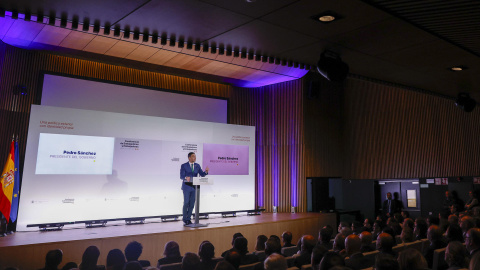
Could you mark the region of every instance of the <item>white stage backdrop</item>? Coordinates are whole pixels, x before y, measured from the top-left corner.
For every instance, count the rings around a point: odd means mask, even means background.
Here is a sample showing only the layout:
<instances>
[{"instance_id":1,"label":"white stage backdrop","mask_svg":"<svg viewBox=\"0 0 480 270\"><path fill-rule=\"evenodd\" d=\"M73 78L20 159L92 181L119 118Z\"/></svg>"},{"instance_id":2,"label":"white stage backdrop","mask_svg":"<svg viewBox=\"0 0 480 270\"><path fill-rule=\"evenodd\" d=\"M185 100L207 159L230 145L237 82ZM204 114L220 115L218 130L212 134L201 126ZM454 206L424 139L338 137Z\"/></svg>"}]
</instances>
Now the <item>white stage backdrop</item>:
<instances>
[{"instance_id":1,"label":"white stage backdrop","mask_svg":"<svg viewBox=\"0 0 480 270\"><path fill-rule=\"evenodd\" d=\"M22 185L17 230L27 230L26 225L47 223L182 214L183 194L181 190L180 165L188 161L187 152L196 152L198 162L204 169L208 166L215 185L201 188L200 212L212 212L254 209L255 199L255 127L175 119L32 105Z\"/></svg>"}]
</instances>

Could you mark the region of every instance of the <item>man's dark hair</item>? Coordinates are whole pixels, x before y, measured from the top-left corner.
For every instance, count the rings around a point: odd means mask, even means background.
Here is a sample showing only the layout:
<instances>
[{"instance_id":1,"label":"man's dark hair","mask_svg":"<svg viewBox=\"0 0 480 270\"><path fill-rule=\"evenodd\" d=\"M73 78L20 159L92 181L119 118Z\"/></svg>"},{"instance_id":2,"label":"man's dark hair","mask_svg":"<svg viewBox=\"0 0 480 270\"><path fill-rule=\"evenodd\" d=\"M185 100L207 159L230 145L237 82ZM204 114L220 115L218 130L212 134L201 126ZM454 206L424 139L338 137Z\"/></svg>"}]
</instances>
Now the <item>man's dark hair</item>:
<instances>
[{"instance_id":1,"label":"man's dark hair","mask_svg":"<svg viewBox=\"0 0 480 270\"><path fill-rule=\"evenodd\" d=\"M59 264L62 262L63 256L63 252L59 249L54 249L56 250L51 250L47 252L45 259L45 268L48 268L57 269Z\"/></svg>"},{"instance_id":2,"label":"man's dark hair","mask_svg":"<svg viewBox=\"0 0 480 270\"><path fill-rule=\"evenodd\" d=\"M78 264L74 262L69 262L65 264L62 268L62 270L69 270L73 268L78 268Z\"/></svg>"},{"instance_id":3,"label":"man's dark hair","mask_svg":"<svg viewBox=\"0 0 480 270\"><path fill-rule=\"evenodd\" d=\"M194 154L196 153L193 152L189 152L188 154L188 158L189 158Z\"/></svg>"},{"instance_id":4,"label":"man's dark hair","mask_svg":"<svg viewBox=\"0 0 480 270\"><path fill-rule=\"evenodd\" d=\"M450 224L448 228L447 229L446 234L447 242L457 241L462 242L463 242L463 232L461 228L458 224Z\"/></svg>"},{"instance_id":5,"label":"man's dark hair","mask_svg":"<svg viewBox=\"0 0 480 270\"><path fill-rule=\"evenodd\" d=\"M329 243L331 239L333 232L334 231L327 228L326 229L325 227L321 229L319 235L320 233L320 238L323 243Z\"/></svg>"},{"instance_id":6,"label":"man's dark hair","mask_svg":"<svg viewBox=\"0 0 480 270\"><path fill-rule=\"evenodd\" d=\"M428 217L429 225L436 225L438 226L440 222L439 218L437 217L439 216L435 216L431 215Z\"/></svg>"},{"instance_id":7,"label":"man's dark hair","mask_svg":"<svg viewBox=\"0 0 480 270\"><path fill-rule=\"evenodd\" d=\"M239 269L239 268L241 261L241 255L238 251L234 250L229 250L231 251L228 251L225 257L225 260L231 264L235 269Z\"/></svg>"},{"instance_id":8,"label":"man's dark hair","mask_svg":"<svg viewBox=\"0 0 480 270\"><path fill-rule=\"evenodd\" d=\"M237 237L243 237L242 233L238 232L234 234L232 238L232 242L231 243L233 247L234 243L234 242Z\"/></svg>"},{"instance_id":9,"label":"man's dark hair","mask_svg":"<svg viewBox=\"0 0 480 270\"><path fill-rule=\"evenodd\" d=\"M142 268L141 264L137 261L130 261L132 262L127 262L125 265L124 270L141 270Z\"/></svg>"},{"instance_id":10,"label":"man's dark hair","mask_svg":"<svg viewBox=\"0 0 480 270\"><path fill-rule=\"evenodd\" d=\"M235 267L233 265L226 261L222 261L218 262L215 268L215 270L235 270Z\"/></svg>"},{"instance_id":11,"label":"man's dark hair","mask_svg":"<svg viewBox=\"0 0 480 270\"><path fill-rule=\"evenodd\" d=\"M248 253L248 241L246 238L242 237L238 237L236 238L235 238L233 247L239 252L242 256Z\"/></svg>"},{"instance_id":12,"label":"man's dark hair","mask_svg":"<svg viewBox=\"0 0 480 270\"><path fill-rule=\"evenodd\" d=\"M404 212L405 218L409 218L410 217L410 213L408 211L404 210L402 210L403 214Z\"/></svg>"},{"instance_id":13,"label":"man's dark hair","mask_svg":"<svg viewBox=\"0 0 480 270\"><path fill-rule=\"evenodd\" d=\"M423 218L417 218L415 222L416 222L416 226L419 233L419 235L422 239L427 237L426 236L428 230L428 226L426 222Z\"/></svg>"},{"instance_id":14,"label":"man's dark hair","mask_svg":"<svg viewBox=\"0 0 480 270\"><path fill-rule=\"evenodd\" d=\"M203 241L200 246L199 249L199 255L202 261L210 260L214 257L215 251L214 245L211 242L207 241Z\"/></svg>"},{"instance_id":15,"label":"man's dark hair","mask_svg":"<svg viewBox=\"0 0 480 270\"><path fill-rule=\"evenodd\" d=\"M183 256L182 263L182 270L195 270L199 268L200 260L200 258L194 253L188 252Z\"/></svg>"},{"instance_id":16,"label":"man's dark hair","mask_svg":"<svg viewBox=\"0 0 480 270\"><path fill-rule=\"evenodd\" d=\"M292 233L290 231L286 231L282 233L283 242L286 244L291 244L292 238Z\"/></svg>"},{"instance_id":17,"label":"man's dark hair","mask_svg":"<svg viewBox=\"0 0 480 270\"><path fill-rule=\"evenodd\" d=\"M131 241L133 242L128 243L124 251L127 261L138 261L138 259L142 253L143 249L143 248L142 244L136 241Z\"/></svg>"},{"instance_id":18,"label":"man's dark hair","mask_svg":"<svg viewBox=\"0 0 480 270\"><path fill-rule=\"evenodd\" d=\"M323 257L320 263L320 265L319 269L322 270L327 270L333 267L338 265L341 266L345 266L345 261L343 257L337 253L333 251L328 251Z\"/></svg>"},{"instance_id":19,"label":"man's dark hair","mask_svg":"<svg viewBox=\"0 0 480 270\"><path fill-rule=\"evenodd\" d=\"M276 240L272 238L271 238L267 240L265 244L265 253L267 257L272 254L275 253L281 254L281 244Z\"/></svg>"}]
</instances>

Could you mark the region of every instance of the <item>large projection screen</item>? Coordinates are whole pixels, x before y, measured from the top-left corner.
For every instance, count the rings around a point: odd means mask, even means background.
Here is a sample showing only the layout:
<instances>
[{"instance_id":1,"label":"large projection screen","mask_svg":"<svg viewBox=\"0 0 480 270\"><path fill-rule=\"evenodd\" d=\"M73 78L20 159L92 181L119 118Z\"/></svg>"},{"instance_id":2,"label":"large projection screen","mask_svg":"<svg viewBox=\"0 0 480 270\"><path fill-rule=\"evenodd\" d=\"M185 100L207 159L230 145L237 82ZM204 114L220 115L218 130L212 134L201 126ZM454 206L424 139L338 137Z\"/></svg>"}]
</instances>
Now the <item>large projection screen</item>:
<instances>
[{"instance_id":1,"label":"large projection screen","mask_svg":"<svg viewBox=\"0 0 480 270\"><path fill-rule=\"evenodd\" d=\"M80 109L112 112L153 116L202 121L223 123L227 123L228 111L228 100L211 97L199 96L178 92L168 92L164 89L150 89L134 86L117 84L63 76L51 74L44 74L42 88L42 92L41 105Z\"/></svg>"},{"instance_id":2,"label":"large projection screen","mask_svg":"<svg viewBox=\"0 0 480 270\"><path fill-rule=\"evenodd\" d=\"M179 173L181 164L187 162L187 152L196 152L197 160L204 170L208 165L210 172L209 177L214 179L214 185L201 187L200 211L204 213L255 209L255 127L156 117L33 105L31 112L17 228L20 231L28 230L27 225L48 223L172 215L178 215L182 213L183 197Z\"/></svg>"}]
</instances>

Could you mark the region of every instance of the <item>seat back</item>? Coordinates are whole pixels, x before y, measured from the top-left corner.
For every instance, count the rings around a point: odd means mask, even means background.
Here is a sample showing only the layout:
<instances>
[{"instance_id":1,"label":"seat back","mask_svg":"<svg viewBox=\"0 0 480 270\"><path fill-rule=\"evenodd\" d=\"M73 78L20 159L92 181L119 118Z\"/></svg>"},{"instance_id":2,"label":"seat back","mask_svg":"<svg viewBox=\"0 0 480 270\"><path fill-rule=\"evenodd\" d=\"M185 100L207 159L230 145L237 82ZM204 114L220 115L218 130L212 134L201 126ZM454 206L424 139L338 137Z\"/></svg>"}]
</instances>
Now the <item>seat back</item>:
<instances>
[{"instance_id":1,"label":"seat back","mask_svg":"<svg viewBox=\"0 0 480 270\"><path fill-rule=\"evenodd\" d=\"M441 248L443 249L438 249L434 250L434 253L432 266L432 270L436 270L439 269L440 266L442 266L446 265L445 258L445 254L446 248Z\"/></svg>"},{"instance_id":2,"label":"seat back","mask_svg":"<svg viewBox=\"0 0 480 270\"><path fill-rule=\"evenodd\" d=\"M239 269L246 270L255 270L256 266L260 264L262 262L258 262L254 263L245 265L240 265Z\"/></svg>"},{"instance_id":3,"label":"seat back","mask_svg":"<svg viewBox=\"0 0 480 270\"><path fill-rule=\"evenodd\" d=\"M376 256L379 252L380 251L376 250L375 251L363 253L365 259L368 265L373 266L375 265L375 262Z\"/></svg>"},{"instance_id":4,"label":"seat back","mask_svg":"<svg viewBox=\"0 0 480 270\"><path fill-rule=\"evenodd\" d=\"M173 264L169 264L161 265L159 268L159 270L181 270L182 268L182 263L171 263Z\"/></svg>"}]
</instances>

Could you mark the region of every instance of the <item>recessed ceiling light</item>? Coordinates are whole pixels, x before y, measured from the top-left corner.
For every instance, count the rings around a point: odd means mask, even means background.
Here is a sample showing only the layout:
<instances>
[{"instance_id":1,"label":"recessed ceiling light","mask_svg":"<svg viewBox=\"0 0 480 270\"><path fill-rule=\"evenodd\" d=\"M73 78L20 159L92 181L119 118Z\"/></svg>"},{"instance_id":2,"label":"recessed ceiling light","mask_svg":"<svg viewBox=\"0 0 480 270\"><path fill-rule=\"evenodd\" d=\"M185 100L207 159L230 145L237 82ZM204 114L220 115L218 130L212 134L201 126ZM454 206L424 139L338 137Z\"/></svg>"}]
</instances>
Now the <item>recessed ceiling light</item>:
<instances>
[{"instance_id":1,"label":"recessed ceiling light","mask_svg":"<svg viewBox=\"0 0 480 270\"><path fill-rule=\"evenodd\" d=\"M466 66L454 66L448 69L452 70L450 71L462 71L468 69Z\"/></svg>"},{"instance_id":2,"label":"recessed ceiling light","mask_svg":"<svg viewBox=\"0 0 480 270\"><path fill-rule=\"evenodd\" d=\"M319 17L319 20L323 22L330 22L336 19L335 16L329 15L326 15Z\"/></svg>"},{"instance_id":3,"label":"recessed ceiling light","mask_svg":"<svg viewBox=\"0 0 480 270\"><path fill-rule=\"evenodd\" d=\"M321 13L313 16L311 16L311 18L319 22L324 23L330 23L334 21L337 21L343 17L336 13L332 11L325 11Z\"/></svg>"}]
</instances>

